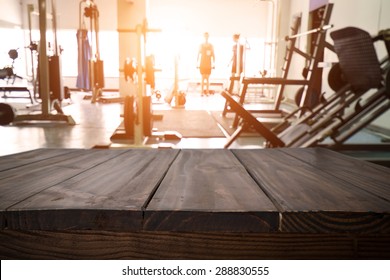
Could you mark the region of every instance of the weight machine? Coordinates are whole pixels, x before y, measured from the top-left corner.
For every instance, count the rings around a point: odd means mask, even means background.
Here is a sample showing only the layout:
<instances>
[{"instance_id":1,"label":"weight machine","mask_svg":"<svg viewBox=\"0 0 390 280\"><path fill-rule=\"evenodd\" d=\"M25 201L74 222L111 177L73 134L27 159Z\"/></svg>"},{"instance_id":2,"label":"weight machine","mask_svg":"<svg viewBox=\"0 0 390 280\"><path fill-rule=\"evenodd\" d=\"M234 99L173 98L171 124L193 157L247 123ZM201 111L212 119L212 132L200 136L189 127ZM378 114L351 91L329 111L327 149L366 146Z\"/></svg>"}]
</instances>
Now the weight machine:
<instances>
[{"instance_id":1,"label":"weight machine","mask_svg":"<svg viewBox=\"0 0 390 280\"><path fill-rule=\"evenodd\" d=\"M7 86L1 86L0 91L3 91L3 98L10 97L5 93L18 92L27 92L32 105L37 97L37 93L36 86L37 86L36 79L36 73L34 63L34 52L37 52L38 49L38 45L32 41L31 13L34 11L33 4L27 5L29 34L30 40L30 45L25 48L30 48L31 58L31 82L33 86L33 95L29 88L24 86L14 86L16 78L23 79L23 78L15 73L14 68L14 61L19 57L18 49L12 49L7 53L12 60L12 65L9 67L5 67L2 69L0 69L0 79L7 79ZM12 96L12 98L27 98L22 96ZM11 79L13 81L10 83Z\"/></svg>"},{"instance_id":2,"label":"weight machine","mask_svg":"<svg viewBox=\"0 0 390 280\"><path fill-rule=\"evenodd\" d=\"M47 0L38 0L39 12L39 21L40 39L39 48L38 67L39 93L41 100L41 114L36 114L16 115L12 120L13 123L33 121L45 121L65 122L73 126L75 123L72 117L67 115L63 114L60 103L63 97L63 91L61 81L60 56L58 52L57 35L56 10L54 0L51 0L51 4L53 20L53 30L55 42L54 46L55 48L54 55L50 56L47 55L47 42L46 38L47 24ZM51 111L52 105L56 110L58 114L52 114Z\"/></svg>"},{"instance_id":3,"label":"weight machine","mask_svg":"<svg viewBox=\"0 0 390 280\"><path fill-rule=\"evenodd\" d=\"M9 56L11 60L12 58L12 62L11 66L5 67L2 69L0 69L0 79L4 79L7 78L7 83L8 85L11 78L12 80L12 86L15 82L16 78L22 79L22 77L17 75L14 71L14 65L15 61L18 57L18 50L16 49L10 49L8 53Z\"/></svg>"},{"instance_id":4,"label":"weight machine","mask_svg":"<svg viewBox=\"0 0 390 280\"><path fill-rule=\"evenodd\" d=\"M89 63L89 70L90 84L92 91L92 97L91 102L95 103L102 94L102 90L104 87L104 65L103 61L100 56L99 39L99 13L98 6L92 1L86 1L84 0L80 2L87 2L87 5L84 10L84 16L90 19L90 37L91 35L90 53L91 57Z\"/></svg>"},{"instance_id":5,"label":"weight machine","mask_svg":"<svg viewBox=\"0 0 390 280\"><path fill-rule=\"evenodd\" d=\"M124 111L123 115L124 121L124 128L118 128L111 138L112 141L121 140L133 140L135 146L140 146L145 144L148 137L154 136L173 139L179 139L182 137L178 133L172 132L164 134L154 135L152 131L153 119L151 96L146 96L146 83L150 82L151 77L147 75L151 75L150 62L148 69L146 66L147 59L145 55L146 43L147 42L146 37L148 32L160 32L160 29L149 29L147 20L145 19L142 24L138 24L135 29L118 29L118 32L129 33L137 33L137 63L136 68L137 92L137 96L126 96L124 100Z\"/></svg>"},{"instance_id":6,"label":"weight machine","mask_svg":"<svg viewBox=\"0 0 390 280\"><path fill-rule=\"evenodd\" d=\"M324 49L328 48L332 50L332 46L326 42L326 32L333 26L329 24L333 6L330 2L324 8L324 12L321 21L320 27L310 30L306 32L298 33L301 23L301 15L294 17L290 35L284 38L288 42L284 59L284 64L282 68L282 73L281 77L247 77L243 76L239 78L235 77L231 77L228 92L233 95L234 82L239 80L241 85L238 97L238 102L242 105L244 104L248 87L253 84L270 85L278 85L278 87L274 103L274 108L270 110L252 110L249 112L260 114L265 118L284 118L289 114L280 109L286 85L297 85L302 87L297 92L297 104L299 108L311 108L318 104L320 97L314 104L310 104L309 97L314 94L319 95L319 93L315 93L315 81L318 77L319 73L319 64L321 61L321 55ZM306 66L302 72L303 79L289 79L289 74L292 61L294 54L301 55L306 61ZM302 52L296 45L297 39L302 36L306 36L310 34L316 34L317 36L311 53ZM234 112L227 100L222 115L225 116L229 112ZM232 125L235 129L238 124L240 116L236 114Z\"/></svg>"},{"instance_id":7,"label":"weight machine","mask_svg":"<svg viewBox=\"0 0 390 280\"><path fill-rule=\"evenodd\" d=\"M266 147L309 147L319 145L326 141L331 142L323 144L332 147L340 147L343 143L360 130L385 112L390 108L390 75L389 56L379 62L373 42L380 40L384 42L389 55L390 51L390 30L381 31L378 36L372 37L365 31L354 27L348 27L330 33L334 43L334 49L339 59L340 74L344 77L339 77L340 81L336 83L339 88L333 95L313 109L306 112L288 127L279 133L267 128L263 123L259 121L225 90L222 94L241 118L238 128L228 140L224 148L229 147L246 127L251 127L266 139Z\"/></svg>"},{"instance_id":8,"label":"weight machine","mask_svg":"<svg viewBox=\"0 0 390 280\"><path fill-rule=\"evenodd\" d=\"M18 56L18 50L16 49L11 49L8 53L9 57L12 59L12 63L10 67L5 67L2 69L0 69L0 79L7 79L7 85L5 86L0 86L0 91L4 92L3 93L3 98L8 98L7 91L8 93L15 92L26 92L28 93L28 97L26 98L30 98L31 104L34 104L34 100L33 96L31 92L27 87L21 86L14 86L14 85L16 78L23 79L22 77L17 75L14 70L14 63L16 58L17 60ZM14 96L11 98L25 98L27 97L21 96ZM10 80L12 80L11 82L10 84Z\"/></svg>"}]
</instances>

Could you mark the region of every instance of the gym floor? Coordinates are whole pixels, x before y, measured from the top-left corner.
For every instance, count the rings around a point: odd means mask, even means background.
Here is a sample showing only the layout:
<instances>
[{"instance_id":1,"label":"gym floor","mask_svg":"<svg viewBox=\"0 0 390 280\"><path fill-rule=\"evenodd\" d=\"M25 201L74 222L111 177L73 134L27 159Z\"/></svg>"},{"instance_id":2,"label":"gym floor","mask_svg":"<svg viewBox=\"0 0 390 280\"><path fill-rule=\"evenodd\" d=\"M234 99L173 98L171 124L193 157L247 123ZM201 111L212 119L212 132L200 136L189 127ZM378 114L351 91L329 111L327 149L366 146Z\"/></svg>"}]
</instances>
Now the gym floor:
<instances>
[{"instance_id":1,"label":"gym floor","mask_svg":"<svg viewBox=\"0 0 390 280\"><path fill-rule=\"evenodd\" d=\"M63 101L63 108L64 114L69 115L75 120L76 124L74 126L58 122L36 123L32 122L20 124L4 126L0 126L0 156L40 148L91 148L95 146L102 146L110 144L110 138L122 121L123 105L119 103L101 103L99 102L92 104L90 100L84 98L87 94L83 92L72 92L71 99ZM199 93L188 93L185 108L187 110L213 110L223 111L224 99L218 94L201 97ZM177 148L222 148L226 141L226 138L184 138L177 144ZM40 109L39 105L31 106L28 99L20 98L0 98L0 102L5 102L10 104L17 110L15 114L38 113ZM240 139L231 148L250 147L261 147L261 138L253 137L249 139ZM172 108L162 101L155 100L153 107L154 110L168 110ZM11 93L9 97L15 97L23 95L22 93ZM112 144L112 147L125 147L122 145Z\"/></svg>"},{"instance_id":2,"label":"gym floor","mask_svg":"<svg viewBox=\"0 0 390 280\"><path fill-rule=\"evenodd\" d=\"M58 122L36 123L26 123L14 125L0 126L0 156L17 153L39 148L92 148L98 146L107 146L111 144L111 148L126 148L130 147L122 144L111 143L110 138L122 121L123 105L119 103L96 103L92 104L90 100L84 98L87 93L74 91L71 95L71 99L63 101L63 110L66 115L70 115L75 121L77 125L70 125ZM185 110L192 110L222 111L224 106L224 99L219 93L201 97L198 91L187 92ZM223 148L227 138L182 138L180 142L175 144L174 148L211 148L216 149ZM0 98L0 102L6 102L13 105L17 110L17 114L30 113L41 110L39 104L35 106L30 106L28 98ZM364 130L349 141L356 144L374 144L383 142L383 136L374 134L368 131ZM249 148L262 148L262 137L241 137L229 147L234 149ZM167 104L162 99L153 101L153 110L174 110ZM8 96L15 97L23 93L13 93Z\"/></svg>"}]
</instances>

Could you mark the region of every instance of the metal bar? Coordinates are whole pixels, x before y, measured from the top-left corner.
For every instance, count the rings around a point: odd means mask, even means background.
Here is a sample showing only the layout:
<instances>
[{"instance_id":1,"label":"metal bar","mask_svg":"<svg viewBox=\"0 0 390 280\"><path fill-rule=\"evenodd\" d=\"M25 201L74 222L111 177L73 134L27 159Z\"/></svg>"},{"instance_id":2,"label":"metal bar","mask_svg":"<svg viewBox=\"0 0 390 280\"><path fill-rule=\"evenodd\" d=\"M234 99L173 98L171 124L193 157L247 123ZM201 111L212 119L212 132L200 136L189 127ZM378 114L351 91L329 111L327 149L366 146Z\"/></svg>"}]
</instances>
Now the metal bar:
<instances>
[{"instance_id":1,"label":"metal bar","mask_svg":"<svg viewBox=\"0 0 390 280\"><path fill-rule=\"evenodd\" d=\"M32 13L34 10L34 8L33 4L28 4L27 7L28 20L29 36L30 43L29 45L30 53L31 65L31 69L32 83L34 87L34 96L35 94L35 85L36 83L35 78L36 80L35 71L34 58L32 46L33 42L32 41L32 21L31 16L32 18Z\"/></svg>"},{"instance_id":2,"label":"metal bar","mask_svg":"<svg viewBox=\"0 0 390 280\"><path fill-rule=\"evenodd\" d=\"M58 55L58 47L57 30L57 15L56 11L55 0L51 0L52 15L52 19L54 40L54 48L55 48L54 53L57 57Z\"/></svg>"},{"instance_id":3,"label":"metal bar","mask_svg":"<svg viewBox=\"0 0 390 280\"><path fill-rule=\"evenodd\" d=\"M303 57L308 60L312 58L311 55L310 55L295 47L293 49L294 53L295 52Z\"/></svg>"},{"instance_id":4,"label":"metal bar","mask_svg":"<svg viewBox=\"0 0 390 280\"><path fill-rule=\"evenodd\" d=\"M324 12L324 15L321 21L321 27L319 27L320 31L316 39L315 47L312 54L313 59L311 59L308 67L309 71L306 79L311 82L306 86L301 98L300 107L304 107L306 105L309 94L312 94L314 91L316 74L317 76L319 71L318 65L322 60L321 54L326 46L325 41L326 43L326 31L334 25L327 24L329 23L333 8L333 4L328 3ZM303 112L299 115L302 116Z\"/></svg>"},{"instance_id":5,"label":"metal bar","mask_svg":"<svg viewBox=\"0 0 390 280\"><path fill-rule=\"evenodd\" d=\"M389 110L390 106L390 103L387 99L387 103L383 104L374 112L366 119L361 122L349 128L349 129L342 133L337 137L334 139L339 143L343 143L356 133L369 124L384 113Z\"/></svg>"},{"instance_id":6,"label":"metal bar","mask_svg":"<svg viewBox=\"0 0 390 280\"><path fill-rule=\"evenodd\" d=\"M320 32L325 31L333 27L332 23L321 27L317 28L304 32L289 36L286 36L285 39L286 41L297 38L308 35L315 33L319 33Z\"/></svg>"},{"instance_id":7,"label":"metal bar","mask_svg":"<svg viewBox=\"0 0 390 280\"><path fill-rule=\"evenodd\" d=\"M276 78L266 78L254 77L250 78L248 77L244 77L241 83L245 85L254 84L263 84L282 85L306 85L310 82L307 80L292 79Z\"/></svg>"},{"instance_id":8,"label":"metal bar","mask_svg":"<svg viewBox=\"0 0 390 280\"><path fill-rule=\"evenodd\" d=\"M276 135L270 130L260 122L250 113L242 107L242 105L233 99L231 95L228 92L224 91L220 94L229 102L230 105L236 113L242 117L244 123L247 123L248 126L251 126L260 134L270 143L271 147L284 147L285 143Z\"/></svg>"},{"instance_id":9,"label":"metal bar","mask_svg":"<svg viewBox=\"0 0 390 280\"><path fill-rule=\"evenodd\" d=\"M39 18L40 38L39 65L40 73L39 77L40 93L42 101L42 115L49 115L50 111L50 99L49 92L50 94L49 77L49 68L47 54L47 47L46 32L47 28L46 9L47 5L46 0L38 0L39 6Z\"/></svg>"},{"instance_id":10,"label":"metal bar","mask_svg":"<svg viewBox=\"0 0 390 280\"><path fill-rule=\"evenodd\" d=\"M137 111L137 117L138 121L134 127L134 144L137 146L141 146L144 133L143 135L143 105L144 87L143 74L142 55L143 57L142 50L142 25L136 25L137 41L137 73L138 81L137 104L138 102Z\"/></svg>"},{"instance_id":11,"label":"metal bar","mask_svg":"<svg viewBox=\"0 0 390 280\"><path fill-rule=\"evenodd\" d=\"M291 64L295 48L295 44L296 40L292 39L287 47L287 50L285 58L285 62L283 66L282 78L287 79L288 77ZM285 86L284 84L280 84L278 88L275 98L274 105L275 110L279 110L283 98ZM292 35L296 34L299 29L301 25L302 15L297 16L295 20L291 29L293 34Z\"/></svg>"}]
</instances>

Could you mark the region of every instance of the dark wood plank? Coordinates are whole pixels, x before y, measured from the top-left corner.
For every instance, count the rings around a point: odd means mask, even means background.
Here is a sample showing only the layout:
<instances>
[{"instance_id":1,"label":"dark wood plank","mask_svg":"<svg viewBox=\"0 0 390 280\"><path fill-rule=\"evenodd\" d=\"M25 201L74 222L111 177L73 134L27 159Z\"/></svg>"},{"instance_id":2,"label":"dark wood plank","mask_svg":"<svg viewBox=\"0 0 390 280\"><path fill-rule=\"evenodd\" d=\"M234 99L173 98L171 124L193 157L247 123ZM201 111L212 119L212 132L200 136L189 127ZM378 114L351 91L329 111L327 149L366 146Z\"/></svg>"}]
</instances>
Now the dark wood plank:
<instances>
[{"instance_id":1,"label":"dark wood plank","mask_svg":"<svg viewBox=\"0 0 390 280\"><path fill-rule=\"evenodd\" d=\"M356 174L363 183L353 182L352 174L341 177L351 167L359 169L345 157L331 159L333 155L313 149L296 150L284 149L260 150L81 150L74 153L65 153L13 167L0 173L0 197L5 192L7 200L16 199L0 213L4 217L0 235L0 259L263 259L390 259L389 202L380 192L381 187L369 192L362 187L370 185L366 181L382 182L381 171L386 177L388 169L369 165L380 173L365 176ZM326 161L336 166L329 167ZM361 170L368 170L364 164Z\"/></svg>"},{"instance_id":2,"label":"dark wood plank","mask_svg":"<svg viewBox=\"0 0 390 280\"><path fill-rule=\"evenodd\" d=\"M120 152L111 150L107 154L113 154L110 158L94 166L56 183L10 207L6 213L9 228L20 229L39 229L50 230L73 229L132 230L140 230L142 226L143 207L164 176L167 170L179 151L175 150L151 150L135 149ZM88 153L95 154L93 149Z\"/></svg>"},{"instance_id":3,"label":"dark wood plank","mask_svg":"<svg viewBox=\"0 0 390 280\"><path fill-rule=\"evenodd\" d=\"M49 149L38 149L34 150L8 155L0 157L0 177L4 177L1 175L1 171L9 170L15 167L19 167L23 165L31 164L48 158L55 157L59 155L66 154L78 150L66 149L50 149L50 153L46 151Z\"/></svg>"},{"instance_id":4,"label":"dark wood plank","mask_svg":"<svg viewBox=\"0 0 390 280\"><path fill-rule=\"evenodd\" d=\"M173 164L150 202L146 207L144 229L149 230L198 231L222 231L265 232L277 230L279 217L275 207L252 179L246 171L229 150L182 150Z\"/></svg>"},{"instance_id":5,"label":"dark wood plank","mask_svg":"<svg viewBox=\"0 0 390 280\"><path fill-rule=\"evenodd\" d=\"M124 151L118 151L110 152L107 150L70 150L65 153L59 153L55 150L41 150L38 156L40 158L45 157L41 154L47 154L46 159L42 159L28 164L21 163L21 166L6 170L0 173L0 210L5 210L19 202L24 200L52 186L70 178L78 174L122 153ZM0 162L3 160L0 157Z\"/></svg>"},{"instance_id":6,"label":"dark wood plank","mask_svg":"<svg viewBox=\"0 0 390 280\"><path fill-rule=\"evenodd\" d=\"M321 149L285 149L284 152L298 159L315 166L322 171L330 174L336 177L351 183L367 192L371 193L388 201L390 201L390 169L386 167L370 163L369 162L350 157L328 149L323 148Z\"/></svg>"},{"instance_id":7,"label":"dark wood plank","mask_svg":"<svg viewBox=\"0 0 390 280\"><path fill-rule=\"evenodd\" d=\"M0 234L0 259L7 259L98 259L204 259L290 259L378 259L390 259L390 237L379 234L360 237L349 234L336 235L332 234L249 233L177 232L122 232L87 230L79 231L24 231L2 230Z\"/></svg>"},{"instance_id":8,"label":"dark wood plank","mask_svg":"<svg viewBox=\"0 0 390 280\"><path fill-rule=\"evenodd\" d=\"M0 172L0 227L4 228L9 226L9 220L6 214L6 210L17 203L53 185L69 178L83 171L122 152L109 152L104 150L91 152L88 150L60 149L62 150L52 149L41 149L33 151L4 157L0 157L0 162L11 163L13 157L20 166L14 166Z\"/></svg>"},{"instance_id":9,"label":"dark wood plank","mask_svg":"<svg viewBox=\"0 0 390 280\"><path fill-rule=\"evenodd\" d=\"M337 177L330 173L323 171L316 163L322 161L321 156L309 163L303 161L286 153L284 149L267 149L263 150L234 150L233 152L255 180L274 202L281 213L281 223L280 230L286 232L348 232L371 233L390 233L390 202L374 194L361 189L353 183ZM316 154L317 149L308 149L309 153Z\"/></svg>"}]
</instances>

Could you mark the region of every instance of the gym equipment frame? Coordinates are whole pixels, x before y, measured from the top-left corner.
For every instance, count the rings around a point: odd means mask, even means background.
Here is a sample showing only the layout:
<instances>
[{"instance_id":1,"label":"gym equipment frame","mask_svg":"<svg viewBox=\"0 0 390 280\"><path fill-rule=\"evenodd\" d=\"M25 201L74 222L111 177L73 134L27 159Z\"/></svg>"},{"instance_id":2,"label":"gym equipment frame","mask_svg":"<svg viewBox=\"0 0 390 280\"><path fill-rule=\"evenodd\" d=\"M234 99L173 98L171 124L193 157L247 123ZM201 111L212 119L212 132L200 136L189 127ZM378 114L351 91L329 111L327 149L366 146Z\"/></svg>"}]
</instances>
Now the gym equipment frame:
<instances>
[{"instance_id":1,"label":"gym equipment frame","mask_svg":"<svg viewBox=\"0 0 390 280\"><path fill-rule=\"evenodd\" d=\"M2 98L29 98L31 102L31 104L34 104L34 99L32 94L30 90L26 87L5 86L0 86L0 91L4 92ZM7 93L14 92L27 92L28 94L28 96L27 97L23 96L9 96Z\"/></svg>"},{"instance_id":2,"label":"gym equipment frame","mask_svg":"<svg viewBox=\"0 0 390 280\"><path fill-rule=\"evenodd\" d=\"M160 29L152 29L148 27L147 19L145 19L142 24L138 24L135 29L118 29L118 32L131 33L137 33L137 85L138 87L137 96L126 96L124 102L124 129L118 129L111 138L111 140L133 140L135 146L144 146L148 138L154 136L152 132L153 113L151 103L151 96L145 96L146 89L144 75L145 73L143 65L146 60L144 56L146 44L146 36L148 32L160 32ZM173 132L168 133L163 133L156 136L174 139L176 140L182 137L179 133Z\"/></svg>"},{"instance_id":3,"label":"gym equipment frame","mask_svg":"<svg viewBox=\"0 0 390 280\"><path fill-rule=\"evenodd\" d=\"M227 100L234 111L241 117L240 125L229 138L224 148L229 147L246 127L252 127L266 139L265 147L309 147L317 145L325 140L333 140L327 146L340 146L353 135L385 112L390 108L389 57L379 63L373 42L380 40L384 42L388 50L390 36L386 36L389 32L380 31L381 36L371 37L366 31L353 27L347 27L331 33L336 53L339 59L340 67L347 83L342 87L327 100L299 118L295 122L278 134L266 127L259 121L227 92L222 92L222 96Z\"/></svg>"},{"instance_id":4,"label":"gym equipment frame","mask_svg":"<svg viewBox=\"0 0 390 280\"><path fill-rule=\"evenodd\" d=\"M298 107L314 107L309 102L309 94L313 94L315 81L319 74L319 64L321 61L321 54L325 48L332 50L333 48L330 44L326 42L326 31L332 27L329 23L333 7L333 4L326 4L320 27L303 33L298 33L301 22L301 16L295 17L291 28L292 34L285 38L288 43L284 60L284 64L282 68L282 77L241 77L240 81L241 85L239 94L239 102L242 106L245 101L246 93L249 85L253 84L272 85L279 85L272 110L251 110L251 112L265 114L264 118L271 113L273 118L276 114L282 118L287 114L280 109L281 103L286 85L298 85L302 86L301 97ZM289 79L288 76L292 60L295 53L306 59L306 66L303 72L304 79ZM314 33L317 35L312 54L305 53L295 46L297 38ZM229 93L232 94L233 84L237 79L231 77L230 82ZM229 102L225 102L225 107L222 114L225 116L227 112L231 111L229 108ZM233 128L237 127L239 120L239 115L236 114L233 123Z\"/></svg>"},{"instance_id":5,"label":"gym equipment frame","mask_svg":"<svg viewBox=\"0 0 390 280\"><path fill-rule=\"evenodd\" d=\"M27 87L18 86L14 86L14 85L16 78L23 79L22 77L17 75L14 71L14 67L15 59L17 59L19 55L18 54L18 50L16 49L11 49L8 53L9 56L12 60L12 65L8 67L4 67L3 69L0 69L0 79L7 79L6 84L8 85L4 86L0 86L0 91L4 92L3 93L3 98L29 98L31 102L31 104L35 104L34 103L33 95ZM10 93L12 92L27 92L28 96L10 96L6 93ZM11 84L10 80L12 80Z\"/></svg>"},{"instance_id":6,"label":"gym equipment frame","mask_svg":"<svg viewBox=\"0 0 390 280\"><path fill-rule=\"evenodd\" d=\"M71 125L75 125L75 122L71 116L63 114L61 108L59 107L58 100L51 100L50 75L53 73L49 67L49 59L47 56L47 42L46 38L47 22L46 16L47 0L38 0L39 8L39 24L40 36L39 57L39 84L41 100L42 100L41 107L41 114L35 114L17 115L13 121L14 123L18 122L35 121L54 121L65 122ZM54 33L56 42L56 12L54 2L52 0L53 23ZM53 115L50 111L53 103L58 113ZM60 79L60 69L57 63L58 77L53 77ZM55 44L57 48L57 43L55 43Z\"/></svg>"}]
</instances>

